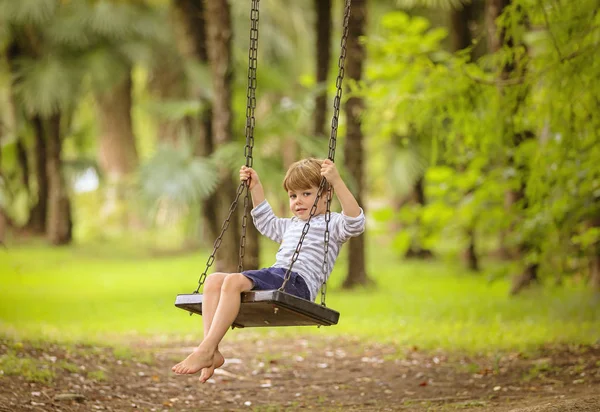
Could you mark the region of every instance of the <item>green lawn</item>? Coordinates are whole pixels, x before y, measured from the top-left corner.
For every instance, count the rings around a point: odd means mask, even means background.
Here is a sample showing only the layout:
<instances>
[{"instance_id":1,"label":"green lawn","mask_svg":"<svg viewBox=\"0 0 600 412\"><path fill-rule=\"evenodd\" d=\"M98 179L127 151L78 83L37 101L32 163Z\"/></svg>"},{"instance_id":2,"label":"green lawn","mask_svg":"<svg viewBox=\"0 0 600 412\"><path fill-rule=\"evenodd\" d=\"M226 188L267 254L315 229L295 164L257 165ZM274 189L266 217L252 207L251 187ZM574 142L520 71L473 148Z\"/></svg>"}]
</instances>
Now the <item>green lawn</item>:
<instances>
[{"instance_id":1,"label":"green lawn","mask_svg":"<svg viewBox=\"0 0 600 412\"><path fill-rule=\"evenodd\" d=\"M346 260L340 257L328 295L327 305L341 312L340 325L324 328L293 328L236 330L231 334L238 338L258 333L292 334L353 335L370 342L376 341L434 349L480 351L529 348L546 343L593 343L600 337L600 305L588 291L574 286L532 290L516 298L508 298L506 281L488 283L486 276L464 273L459 266L442 262L403 262L395 258L388 247L371 247L369 273L376 281L376 287L350 292L340 290L338 285L345 272ZM162 339L197 339L201 330L200 318L173 307L175 294L192 292L208 257L204 253L182 256L158 257L135 247L123 245L84 245L65 248L50 248L43 246L12 246L6 251L0 250L0 333L26 339L38 338L55 340L120 341L143 338Z\"/></svg>"}]
</instances>

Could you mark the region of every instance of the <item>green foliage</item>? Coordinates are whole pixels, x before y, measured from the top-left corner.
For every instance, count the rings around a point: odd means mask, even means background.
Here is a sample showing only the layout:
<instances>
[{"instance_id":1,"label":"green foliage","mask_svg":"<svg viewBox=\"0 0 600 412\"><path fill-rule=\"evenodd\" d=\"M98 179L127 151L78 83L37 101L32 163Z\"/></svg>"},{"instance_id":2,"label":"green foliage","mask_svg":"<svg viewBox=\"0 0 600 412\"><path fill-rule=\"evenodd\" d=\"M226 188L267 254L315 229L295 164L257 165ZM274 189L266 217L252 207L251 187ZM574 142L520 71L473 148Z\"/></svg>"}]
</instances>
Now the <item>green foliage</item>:
<instances>
[{"instance_id":1,"label":"green foliage","mask_svg":"<svg viewBox=\"0 0 600 412\"><path fill-rule=\"evenodd\" d=\"M512 228L507 243L525 251L522 264L540 264L542 270L555 275L556 263L564 267L576 257L598 243L597 227L588 223L600 216L600 165L597 160L600 154L600 123L598 95L600 91L600 67L594 53L600 37L595 1L585 1L580 4L523 1L513 1L496 23L505 34L503 48L497 53L474 62L469 60L468 51L450 54L443 50L442 41L446 34L442 29L431 29L425 19L398 12L388 14L382 21L385 33L367 40L370 56L364 93L372 108L366 117L368 128L385 139L408 133L430 143L432 161L439 164L426 173L429 206L404 213L404 224L419 221L422 225L420 236L451 235L474 229L480 234L497 237L500 232ZM504 205L504 194L510 191L517 193L524 188L523 197L508 210ZM577 271L585 270L585 263L580 261Z\"/></svg>"},{"instance_id":2,"label":"green foliage","mask_svg":"<svg viewBox=\"0 0 600 412\"><path fill-rule=\"evenodd\" d=\"M207 197L214 192L219 181L217 171L213 162L207 159L194 156L191 146L183 143L178 147L167 145L160 147L154 156L141 166L139 176L138 184L140 196L151 216L155 217L162 215L161 221L171 221L175 219L180 219L182 215L188 215L191 209L193 210Z\"/></svg>"},{"instance_id":3,"label":"green foliage","mask_svg":"<svg viewBox=\"0 0 600 412\"><path fill-rule=\"evenodd\" d=\"M166 35L165 26L158 17L157 10L139 4L102 1L91 2L87 1L60 2L53 0L15 2L10 0L0 0L0 24L12 27L3 43L18 42L22 53L18 57L16 71L16 96L30 113L47 116L56 112L70 109L80 97L83 76L88 73L97 87L104 88L118 80L118 74L128 67L122 62L146 62L150 61L151 47Z\"/></svg>"},{"instance_id":4,"label":"green foliage","mask_svg":"<svg viewBox=\"0 0 600 412\"><path fill-rule=\"evenodd\" d=\"M17 24L32 24L41 25L47 23L54 15L58 6L58 0L25 0L17 2L9 0L2 0L0 3L0 16L3 16L4 21L11 21Z\"/></svg>"}]
</instances>

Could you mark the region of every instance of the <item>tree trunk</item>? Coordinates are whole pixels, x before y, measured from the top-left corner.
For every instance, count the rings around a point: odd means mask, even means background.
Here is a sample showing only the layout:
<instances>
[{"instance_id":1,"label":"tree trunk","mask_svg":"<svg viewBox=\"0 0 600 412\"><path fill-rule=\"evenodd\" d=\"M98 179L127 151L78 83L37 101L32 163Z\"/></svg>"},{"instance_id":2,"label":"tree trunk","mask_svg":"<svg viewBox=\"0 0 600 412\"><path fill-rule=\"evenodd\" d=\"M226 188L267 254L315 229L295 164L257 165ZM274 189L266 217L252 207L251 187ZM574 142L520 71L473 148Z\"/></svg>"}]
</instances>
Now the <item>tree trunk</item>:
<instances>
[{"instance_id":1,"label":"tree trunk","mask_svg":"<svg viewBox=\"0 0 600 412\"><path fill-rule=\"evenodd\" d=\"M588 253L590 276L590 285L593 291L600 294L600 242L596 242L595 244L591 245ZM589 228L596 228L600 227L600 216L596 216L592 219L585 225Z\"/></svg>"},{"instance_id":2,"label":"tree trunk","mask_svg":"<svg viewBox=\"0 0 600 412\"><path fill-rule=\"evenodd\" d=\"M510 292L511 295L516 295L522 290L528 287L532 284L538 281L538 264L528 264L525 268L521 274L513 278L512 286Z\"/></svg>"},{"instance_id":3,"label":"tree trunk","mask_svg":"<svg viewBox=\"0 0 600 412\"><path fill-rule=\"evenodd\" d=\"M365 209L363 201L364 186L363 143L363 135L361 127L364 101L361 97L354 96L347 100L345 107L347 122L347 133L344 149L346 168L351 174L356 186L355 196L359 204ZM359 41L360 37L364 35L367 22L367 0L354 0L349 22L349 33L347 41L346 73L350 81L360 82L366 57L366 49ZM366 233L358 237L350 238L349 243L349 261L347 275L343 283L343 288L349 288L359 285L365 285L373 281L367 276L365 254Z\"/></svg>"},{"instance_id":4,"label":"tree trunk","mask_svg":"<svg viewBox=\"0 0 600 412\"><path fill-rule=\"evenodd\" d=\"M315 106L313 132L316 136L325 136L326 134L327 103L327 90L326 86L330 64L331 54L332 4L332 0L314 0L314 5L316 12L315 30L316 32L316 78L317 86L323 89L315 96Z\"/></svg>"},{"instance_id":5,"label":"tree trunk","mask_svg":"<svg viewBox=\"0 0 600 412\"><path fill-rule=\"evenodd\" d=\"M68 192L62 172L61 143L60 114L55 114L45 121L45 129L48 142L47 172L49 180L49 191L47 229L47 236L50 242L55 245L62 245L70 243L72 239L72 230L71 207Z\"/></svg>"},{"instance_id":6,"label":"tree trunk","mask_svg":"<svg viewBox=\"0 0 600 412\"><path fill-rule=\"evenodd\" d=\"M27 152L27 150L21 138L18 138L16 145L17 162L21 170L21 184L29 194L30 191L30 173Z\"/></svg>"},{"instance_id":7,"label":"tree trunk","mask_svg":"<svg viewBox=\"0 0 600 412\"><path fill-rule=\"evenodd\" d=\"M232 37L232 30L229 4L227 0L205 0L205 15L207 30L207 47L212 76L214 97L212 119L215 148L232 141L232 118L231 89L233 82L231 41ZM239 236L238 213L234 213L230 226L225 235L218 255L215 269L218 271L233 272L237 271L239 243ZM216 205L218 222L224 222L230 206L235 198L237 185L233 180L231 171L225 168L221 168L220 173L222 182L216 196Z\"/></svg>"},{"instance_id":8,"label":"tree trunk","mask_svg":"<svg viewBox=\"0 0 600 412\"><path fill-rule=\"evenodd\" d=\"M488 48L491 54L500 50L505 41L505 35L503 30L497 26L496 21L500 16L504 10L511 2L511 0L486 0L486 23L488 35L487 37L488 41Z\"/></svg>"},{"instance_id":9,"label":"tree trunk","mask_svg":"<svg viewBox=\"0 0 600 412\"><path fill-rule=\"evenodd\" d=\"M515 47L515 39L506 37L506 31L495 23L507 6L511 4L511 0L488 0L487 9L488 41L490 52L495 53L501 50L502 46ZM499 114L508 119L504 125L504 135L508 138L512 148L516 149L527 140L533 139L535 135L529 131L516 131L512 120L517 114L526 97L528 90L524 88L518 95L513 107L509 107L510 112L505 115ZM531 263L526 265L522 273L514 277L510 293L514 295L538 280L538 274L539 264ZM518 190L508 190L505 194L505 208L508 214L515 212L515 207L521 200L525 199L525 185L523 182ZM522 75L526 68L524 62L510 61L503 64L500 74L500 79L505 80L515 73ZM501 253L510 255L515 254L519 257L526 255L533 246L528 240L522 240L514 252L507 250L505 244L501 244ZM509 156L507 165L515 167L513 157ZM512 228L509 228L507 232L503 233L500 238L503 242ZM503 86L499 86L498 91L502 97L505 92ZM528 173L525 169L518 170L521 175ZM522 182L527 181L523 177Z\"/></svg>"},{"instance_id":10,"label":"tree trunk","mask_svg":"<svg viewBox=\"0 0 600 412\"><path fill-rule=\"evenodd\" d=\"M166 102L170 100L180 101L186 98L185 72L181 60L171 54L172 55L161 56L159 64L152 70L149 82L149 88L156 97L162 102ZM185 135L185 131L187 123L185 118L176 120L161 118L157 120L158 125L157 136L159 142L174 146L178 145L180 137Z\"/></svg>"},{"instance_id":11,"label":"tree trunk","mask_svg":"<svg viewBox=\"0 0 600 412\"><path fill-rule=\"evenodd\" d=\"M37 116L34 116L29 119L33 127L35 138L35 171L37 191L36 196L36 203L30 211L28 221L26 224L27 231L37 235L42 235L46 233L46 225L48 194L48 180L46 168L47 161L46 157L46 142L41 119ZM24 47L16 41L12 41L7 48L6 60L13 79L17 79L15 62L20 58L29 55L29 57L36 56L37 54L30 45ZM19 136L19 162L21 166L23 174L23 184L31 193L29 164L26 151L20 140L22 136ZM14 94L15 82L10 84L10 96L8 120L10 129L14 131L18 130L16 110L16 100Z\"/></svg>"},{"instance_id":12,"label":"tree trunk","mask_svg":"<svg viewBox=\"0 0 600 412\"><path fill-rule=\"evenodd\" d=\"M5 246L5 241L8 223L8 217L5 210L4 206L2 202L0 202L0 246ZM2 167L2 149L1 138L0 141L0 197L2 194L2 189L3 191L2 185L4 184L5 180Z\"/></svg>"},{"instance_id":13,"label":"tree trunk","mask_svg":"<svg viewBox=\"0 0 600 412\"><path fill-rule=\"evenodd\" d=\"M206 24L204 16L204 2L193 0L175 0L173 4L176 22L175 26L177 34L177 45L180 52L185 58L193 60L205 65L209 65L206 41ZM196 138L194 144L196 156L207 157L213 153L214 149L212 121L213 114L212 109L212 103L203 96L203 91L195 89L191 84L188 91L191 97L203 103L206 108L200 115L197 121L192 120L196 130L194 134ZM217 210L217 194L215 193L202 202L203 240L212 246L219 233L221 225L218 221Z\"/></svg>"},{"instance_id":14,"label":"tree trunk","mask_svg":"<svg viewBox=\"0 0 600 412\"><path fill-rule=\"evenodd\" d=\"M450 19L451 31L450 35L451 41L451 46L453 51L457 51L462 50L472 45L472 34L469 26L473 18L474 6L473 1L460 6L457 10L453 8L450 12Z\"/></svg>"},{"instance_id":15,"label":"tree trunk","mask_svg":"<svg viewBox=\"0 0 600 412\"><path fill-rule=\"evenodd\" d=\"M49 194L49 178L47 166L48 161L46 137L42 120L39 116L34 116L31 120L34 129L35 137L35 170L37 186L37 201L34 207L31 209L27 225L27 229L33 233L38 234L45 234L47 229L47 221Z\"/></svg>"},{"instance_id":16,"label":"tree trunk","mask_svg":"<svg viewBox=\"0 0 600 412\"><path fill-rule=\"evenodd\" d=\"M412 239L411 244L408 249L405 253L405 258L410 259L429 259L433 257L433 253L430 249L423 248L421 242L417 239ZM415 183L413 189L413 201L419 205L425 206L427 202L425 194L425 183L424 176L420 176ZM422 223L417 222L418 226Z\"/></svg>"},{"instance_id":17,"label":"tree trunk","mask_svg":"<svg viewBox=\"0 0 600 412\"><path fill-rule=\"evenodd\" d=\"M131 74L128 70L122 79L112 89L102 93L98 93L96 97L100 127L99 146L99 164L108 180L105 195L105 201L102 212L103 217L114 216L121 209L120 205L124 203L127 189L126 177L135 171L138 165L138 155L133 131L131 115L132 99L132 83ZM128 215L117 216L122 220L122 227L126 228L129 222Z\"/></svg>"},{"instance_id":18,"label":"tree trunk","mask_svg":"<svg viewBox=\"0 0 600 412\"><path fill-rule=\"evenodd\" d=\"M453 52L457 52L466 48L472 45L472 35L469 27L474 17L474 3L470 2L461 6L460 9L452 9L450 12L451 36L451 46ZM465 231L468 241L468 245L463 254L468 269L472 271L479 271L480 267L476 250L475 227L467 227ZM457 167L459 171L467 169L465 164L461 164ZM473 55L470 57L473 59Z\"/></svg>"},{"instance_id":19,"label":"tree trunk","mask_svg":"<svg viewBox=\"0 0 600 412\"><path fill-rule=\"evenodd\" d=\"M590 284L592 288L596 293L600 293L600 252L596 250L596 253L590 257L590 263L589 261L590 271Z\"/></svg>"},{"instance_id":20,"label":"tree trunk","mask_svg":"<svg viewBox=\"0 0 600 412\"><path fill-rule=\"evenodd\" d=\"M486 9L485 16L487 32L488 51L492 54L500 51L505 41L505 35L503 30L497 25L496 21L500 16L504 10L510 3L511 0L486 0ZM514 258L514 253L507 247L507 240L509 236L509 231L502 229L499 235L499 244L498 255L501 259L506 260ZM504 209L507 210L515 203L512 199L515 194L508 190L504 195ZM501 80L507 78L511 69L508 65L504 65L500 75ZM498 89L499 94L503 93L501 85Z\"/></svg>"},{"instance_id":21,"label":"tree trunk","mask_svg":"<svg viewBox=\"0 0 600 412\"><path fill-rule=\"evenodd\" d=\"M467 267L470 271L479 272L480 268L478 256L476 252L476 243L475 232L474 228L470 228L467 232L467 236L469 240L469 242L464 254L466 263L467 263Z\"/></svg>"},{"instance_id":22,"label":"tree trunk","mask_svg":"<svg viewBox=\"0 0 600 412\"><path fill-rule=\"evenodd\" d=\"M8 223L7 215L6 214L3 207L0 204L0 246L6 246L5 241Z\"/></svg>"}]
</instances>

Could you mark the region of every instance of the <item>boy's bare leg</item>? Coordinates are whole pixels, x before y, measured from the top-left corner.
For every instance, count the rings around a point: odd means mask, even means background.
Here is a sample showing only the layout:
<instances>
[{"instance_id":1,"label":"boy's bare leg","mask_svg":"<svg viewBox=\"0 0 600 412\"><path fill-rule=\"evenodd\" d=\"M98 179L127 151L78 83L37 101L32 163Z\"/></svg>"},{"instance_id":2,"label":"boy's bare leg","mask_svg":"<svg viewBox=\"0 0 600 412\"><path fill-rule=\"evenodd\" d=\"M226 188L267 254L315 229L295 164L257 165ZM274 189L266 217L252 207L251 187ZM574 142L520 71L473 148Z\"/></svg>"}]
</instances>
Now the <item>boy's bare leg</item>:
<instances>
[{"instance_id":1,"label":"boy's bare leg","mask_svg":"<svg viewBox=\"0 0 600 412\"><path fill-rule=\"evenodd\" d=\"M240 294L245 291L249 291L252 287L252 282L248 278L241 274L230 274L225 278L221 291L219 302L208 334L200 345L183 361L173 367L174 372L180 374L194 374L202 369L211 367L215 362L215 357L218 346L239 312L241 303Z\"/></svg>"},{"instance_id":2,"label":"boy's bare leg","mask_svg":"<svg viewBox=\"0 0 600 412\"><path fill-rule=\"evenodd\" d=\"M220 298L221 288L225 279L230 274L226 273L214 273L208 276L204 284L203 293L202 313L203 327L204 332L203 336L206 337L210 328ZM223 365L224 359L217 349L217 353L215 355L215 363L213 370ZM176 371L183 362L183 361L172 367L172 371Z\"/></svg>"},{"instance_id":3,"label":"boy's bare leg","mask_svg":"<svg viewBox=\"0 0 600 412\"><path fill-rule=\"evenodd\" d=\"M225 273L215 273L208 277L204 287L203 315L203 324L204 328L203 335L205 339L208 334L220 299L221 288L225 279L229 274ZM199 381L205 383L214 373L214 369L221 367L224 363L224 358L217 348L215 355L213 365L207 368L202 369Z\"/></svg>"}]
</instances>

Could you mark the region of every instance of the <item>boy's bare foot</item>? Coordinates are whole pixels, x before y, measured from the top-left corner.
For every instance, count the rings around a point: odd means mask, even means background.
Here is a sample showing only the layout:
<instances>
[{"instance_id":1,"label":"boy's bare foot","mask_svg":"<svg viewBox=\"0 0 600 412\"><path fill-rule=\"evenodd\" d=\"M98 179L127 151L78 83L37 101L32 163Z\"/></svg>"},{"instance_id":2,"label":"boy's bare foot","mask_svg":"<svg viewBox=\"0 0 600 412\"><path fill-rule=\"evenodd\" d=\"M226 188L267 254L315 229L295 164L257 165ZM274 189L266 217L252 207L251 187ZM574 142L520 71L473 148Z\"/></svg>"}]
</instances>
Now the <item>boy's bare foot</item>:
<instances>
[{"instance_id":1,"label":"boy's bare foot","mask_svg":"<svg viewBox=\"0 0 600 412\"><path fill-rule=\"evenodd\" d=\"M188 357L181 362L172 367L172 371L178 374L192 374L196 373L202 369L211 367L214 363L215 359L215 352L211 352L198 348L196 348Z\"/></svg>"},{"instance_id":2,"label":"boy's bare foot","mask_svg":"<svg viewBox=\"0 0 600 412\"><path fill-rule=\"evenodd\" d=\"M202 369L201 375L199 379L200 383L205 383L207 380L211 378L214 373L214 370L224 365L225 360L222 354L217 350L215 353L214 358L213 357L214 361L213 366Z\"/></svg>"}]
</instances>

